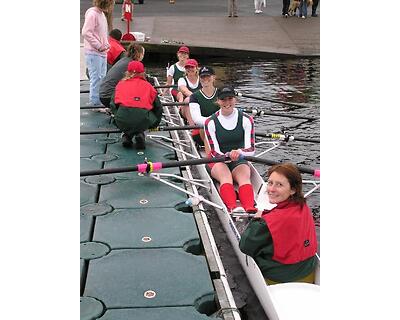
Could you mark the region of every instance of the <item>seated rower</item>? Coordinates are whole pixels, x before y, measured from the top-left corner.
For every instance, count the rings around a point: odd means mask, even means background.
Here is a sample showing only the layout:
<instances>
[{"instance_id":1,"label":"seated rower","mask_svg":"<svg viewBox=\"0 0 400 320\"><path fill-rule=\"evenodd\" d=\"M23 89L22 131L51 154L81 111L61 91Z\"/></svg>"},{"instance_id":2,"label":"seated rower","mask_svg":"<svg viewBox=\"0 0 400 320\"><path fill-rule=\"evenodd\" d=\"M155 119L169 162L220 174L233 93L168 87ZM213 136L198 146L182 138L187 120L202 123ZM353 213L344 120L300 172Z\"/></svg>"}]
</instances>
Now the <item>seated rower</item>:
<instances>
[{"instance_id":1,"label":"seated rower","mask_svg":"<svg viewBox=\"0 0 400 320\"><path fill-rule=\"evenodd\" d=\"M209 157L223 156L228 153L232 161L227 163L222 162L209 164L211 171L211 176L220 182L220 195L226 206L232 212L237 207L236 200L236 194L233 183L236 182L238 186L239 199L246 212L253 213L258 210L254 207L254 194L250 179L251 173L250 168L247 161L240 158L241 155L246 156L252 156L255 152L255 148L254 123L252 117L235 108L236 100L236 95L234 89L230 87L223 87L218 90L217 100L220 110L208 118L205 123L205 132L210 150Z\"/></svg>"},{"instance_id":2,"label":"seated rower","mask_svg":"<svg viewBox=\"0 0 400 320\"><path fill-rule=\"evenodd\" d=\"M199 78L202 88L194 92L190 97L189 101L188 120L192 118L193 124L198 125L203 127L207 118L220 109L216 103L217 97L217 88L215 88L214 83L216 78L214 70L210 67L204 65L199 71ZM204 130L196 129L192 131L192 136L195 142L200 145L204 145L205 136L204 134ZM205 148L206 153L209 153L208 147L206 143Z\"/></svg>"},{"instance_id":3,"label":"seated rower","mask_svg":"<svg viewBox=\"0 0 400 320\"><path fill-rule=\"evenodd\" d=\"M268 284L274 284L282 282L314 282L314 273L317 262L317 237L313 218L302 192L302 179L298 168L289 162L272 166L268 171L267 192L269 202L277 206L270 210L259 211L243 233L239 245L242 252L254 258Z\"/></svg>"},{"instance_id":4,"label":"seated rower","mask_svg":"<svg viewBox=\"0 0 400 320\"><path fill-rule=\"evenodd\" d=\"M167 80L166 85L169 86L173 85L177 85L179 78L183 77L185 72L185 65L189 57L190 52L188 47L184 46L183 46L179 48L177 52L178 62L177 62L168 68L167 73ZM176 99L178 93L178 89L171 89L170 91L173 97ZM167 93L169 89L165 89L163 93L165 94Z\"/></svg>"},{"instance_id":5,"label":"seated rower","mask_svg":"<svg viewBox=\"0 0 400 320\"><path fill-rule=\"evenodd\" d=\"M114 119L117 126L123 132L122 139L122 143L124 147L133 147L132 139L135 135L136 149L145 149L145 138L144 131L150 128L154 128L158 126L161 120L162 114L162 106L157 94L156 90L150 83L145 80L145 68L141 61L131 61L128 65L127 71L124 78L118 83L115 89L115 95L111 103L115 115Z\"/></svg>"},{"instance_id":6,"label":"seated rower","mask_svg":"<svg viewBox=\"0 0 400 320\"><path fill-rule=\"evenodd\" d=\"M199 78L198 72L199 70L197 61L194 59L188 59L185 65L185 72L184 77L181 77L178 81L178 89L179 91L177 95L177 102L184 102L189 103L189 98L192 94L194 92L202 88ZM190 114L188 105L180 107L180 111L183 116L187 121L189 125L194 125L193 121Z\"/></svg>"}]
</instances>

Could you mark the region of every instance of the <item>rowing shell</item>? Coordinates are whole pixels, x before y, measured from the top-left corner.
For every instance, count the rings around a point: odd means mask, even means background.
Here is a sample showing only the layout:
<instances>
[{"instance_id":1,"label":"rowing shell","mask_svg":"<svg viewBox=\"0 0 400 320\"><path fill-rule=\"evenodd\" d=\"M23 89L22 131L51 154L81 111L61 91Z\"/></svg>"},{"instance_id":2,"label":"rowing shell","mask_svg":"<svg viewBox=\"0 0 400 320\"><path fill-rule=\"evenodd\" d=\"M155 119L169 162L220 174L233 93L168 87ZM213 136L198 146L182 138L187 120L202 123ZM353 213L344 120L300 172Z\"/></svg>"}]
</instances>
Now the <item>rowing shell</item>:
<instances>
[{"instance_id":1,"label":"rowing shell","mask_svg":"<svg viewBox=\"0 0 400 320\"><path fill-rule=\"evenodd\" d=\"M263 276L259 268L253 259L240 251L239 244L241 236L236 225L224 203L219 195L218 188L218 184L212 179L207 170L205 165L197 165L197 172L202 180L208 181L211 189L208 193L209 200L207 203L215 203L214 208L241 265L249 281L265 312L270 320L315 319L319 319L319 257L316 272L316 284L300 283L294 282L271 285L267 285ZM253 165L249 163L251 174L251 182L253 189L258 210L271 209L276 205L269 203L266 191L266 185L263 179ZM188 130L183 130L178 133L174 130L175 140L186 143L189 142L190 146L189 150L181 151L190 154L194 158L199 158L204 155L204 151L200 151L196 149L195 144ZM164 113L170 125L180 126L185 125L176 106L164 106ZM166 97L162 98L172 100L172 96Z\"/></svg>"}]
</instances>

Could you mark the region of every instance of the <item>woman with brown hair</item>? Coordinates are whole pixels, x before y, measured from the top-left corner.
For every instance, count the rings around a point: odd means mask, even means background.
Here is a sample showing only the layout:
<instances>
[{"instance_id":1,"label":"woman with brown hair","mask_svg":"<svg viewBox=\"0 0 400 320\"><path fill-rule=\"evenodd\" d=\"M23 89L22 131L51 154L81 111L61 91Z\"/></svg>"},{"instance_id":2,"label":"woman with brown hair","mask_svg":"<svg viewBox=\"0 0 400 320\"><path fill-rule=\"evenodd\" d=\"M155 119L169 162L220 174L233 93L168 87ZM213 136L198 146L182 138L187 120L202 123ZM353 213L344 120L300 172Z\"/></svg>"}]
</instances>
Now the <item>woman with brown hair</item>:
<instances>
[{"instance_id":1,"label":"woman with brown hair","mask_svg":"<svg viewBox=\"0 0 400 320\"><path fill-rule=\"evenodd\" d=\"M297 167L289 162L272 166L267 172L267 195L269 202L277 205L270 210L259 211L243 233L239 245L242 252L254 258L268 284L273 284L281 282L305 282L314 283L314 272L317 262L317 237L313 218L302 192L302 180L301 175Z\"/></svg>"},{"instance_id":2,"label":"woman with brown hair","mask_svg":"<svg viewBox=\"0 0 400 320\"><path fill-rule=\"evenodd\" d=\"M108 108L110 107L110 102L116 86L118 82L122 79L124 75L127 70L128 64L132 61L142 61L145 53L145 49L140 45L131 43L128 47L125 53L123 58L122 58L112 66L103 79L100 85L100 100L103 105Z\"/></svg>"}]
</instances>

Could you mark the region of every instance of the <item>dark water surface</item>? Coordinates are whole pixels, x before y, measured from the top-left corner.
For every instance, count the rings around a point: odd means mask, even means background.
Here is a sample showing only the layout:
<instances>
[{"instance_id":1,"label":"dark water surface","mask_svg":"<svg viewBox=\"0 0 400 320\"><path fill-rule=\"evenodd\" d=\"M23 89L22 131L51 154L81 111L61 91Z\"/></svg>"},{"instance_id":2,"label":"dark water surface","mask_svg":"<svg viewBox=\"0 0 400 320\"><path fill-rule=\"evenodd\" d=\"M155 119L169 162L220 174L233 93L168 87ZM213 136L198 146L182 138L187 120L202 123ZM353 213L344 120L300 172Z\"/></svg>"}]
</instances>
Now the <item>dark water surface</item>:
<instances>
[{"instance_id":1,"label":"dark water surface","mask_svg":"<svg viewBox=\"0 0 400 320\"><path fill-rule=\"evenodd\" d=\"M231 85L244 94L276 100L295 103L304 104L304 108L294 107L242 97L238 100L237 107L262 109L269 112L275 112L319 118L313 121L271 116L254 117L257 132L278 133L284 128L289 134L299 138L320 139L320 105L320 59L266 60L255 60L245 59L241 61L224 58L198 58L199 64L212 66L216 72L217 76L216 86ZM262 320L267 319L257 299L254 295L241 267L237 261L229 242L216 216L208 214L209 221L221 256L236 303L244 320ZM304 167L320 168L320 144L306 142L292 141L279 147L262 156L264 158L276 161L289 161ZM169 60L165 60L165 67L160 67L160 61L156 64L145 60L146 72L157 77L162 85L166 79L166 66ZM313 212L317 227L318 239L319 234L320 197L319 189L308 198L308 203ZM262 176L265 176L268 166L254 164ZM303 180L317 180L308 174L303 174ZM257 147L257 154L272 145L265 147ZM268 141L268 139L256 137L256 142L263 141ZM305 192L309 189L309 185L304 185ZM174 60L170 60L170 64L174 63Z\"/></svg>"}]
</instances>

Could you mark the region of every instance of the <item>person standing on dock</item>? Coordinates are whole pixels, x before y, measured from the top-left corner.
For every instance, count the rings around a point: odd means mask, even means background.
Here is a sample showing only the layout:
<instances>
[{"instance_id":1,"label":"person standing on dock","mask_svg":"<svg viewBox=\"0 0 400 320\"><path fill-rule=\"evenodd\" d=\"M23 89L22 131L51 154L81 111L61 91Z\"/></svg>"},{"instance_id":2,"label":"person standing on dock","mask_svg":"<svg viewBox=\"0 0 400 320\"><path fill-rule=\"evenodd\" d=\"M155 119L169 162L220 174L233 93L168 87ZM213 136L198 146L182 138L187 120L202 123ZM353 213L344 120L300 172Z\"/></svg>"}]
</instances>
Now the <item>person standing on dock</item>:
<instances>
[{"instance_id":1,"label":"person standing on dock","mask_svg":"<svg viewBox=\"0 0 400 320\"><path fill-rule=\"evenodd\" d=\"M311 212L303 195L302 188L302 177L297 167L289 162L270 167L267 174L267 194L269 202L277 206L270 210L259 211L243 233L239 245L241 251L254 258L268 284L274 284L284 282L304 282L313 283L317 258L317 239L315 226Z\"/></svg>"},{"instance_id":2,"label":"person standing on dock","mask_svg":"<svg viewBox=\"0 0 400 320\"><path fill-rule=\"evenodd\" d=\"M156 90L145 78L145 69L143 63L139 61L131 61L128 65L128 69L124 77L117 85L115 89L115 96L111 103L111 106L114 112L116 125L123 132L122 139L122 145L127 148L133 147L132 139L135 135L136 149L145 149L145 138L144 131L150 128L154 128L158 126L161 120L162 114L162 106L157 94Z\"/></svg>"},{"instance_id":3,"label":"person standing on dock","mask_svg":"<svg viewBox=\"0 0 400 320\"><path fill-rule=\"evenodd\" d=\"M179 79L180 78L184 76L185 70L185 66L190 54L190 49L186 46L181 46L178 50L177 52L178 62L177 62L168 68L167 73L167 80L166 84L167 86L176 85ZM178 89L173 89L172 88L171 93L176 99L178 93ZM167 93L169 89L165 89L163 94Z\"/></svg>"},{"instance_id":4,"label":"person standing on dock","mask_svg":"<svg viewBox=\"0 0 400 320\"><path fill-rule=\"evenodd\" d=\"M190 96L189 103L189 116L188 121L192 118L193 123L200 126L204 126L206 119L214 113L220 109L216 103L217 97L217 88L215 88L214 84L216 77L215 72L212 68L207 66L200 67L199 73L200 83L202 87L201 89L196 91ZM195 142L200 145L204 145L205 136L203 129L194 129L192 132L192 136ZM207 145L205 143L206 153L208 153Z\"/></svg>"},{"instance_id":5,"label":"person standing on dock","mask_svg":"<svg viewBox=\"0 0 400 320\"><path fill-rule=\"evenodd\" d=\"M86 11L84 24L82 28L82 34L84 41L84 45L86 64L89 74L90 81L89 96L89 101L88 105L93 106L101 105L99 97L99 90L100 80L106 75L107 69L107 62L106 60L107 52L110 46L108 40L108 31L107 20L105 14L110 7L113 0L93 0L93 6Z\"/></svg>"},{"instance_id":6,"label":"person standing on dock","mask_svg":"<svg viewBox=\"0 0 400 320\"><path fill-rule=\"evenodd\" d=\"M218 90L217 101L220 109L205 121L205 131L210 151L208 157L220 157L228 154L232 161L227 163L222 162L216 163L212 163L208 165L211 169L211 176L220 183L220 195L223 201L230 212L234 212L237 207L237 203L236 194L233 183L236 182L238 186L239 201L246 212L253 213L258 212L254 205L254 194L250 179L251 173L249 165L247 161L241 158L241 156L252 156L255 152L255 135L253 118L235 107L236 103L236 94L233 88L229 87L223 87Z\"/></svg>"},{"instance_id":7,"label":"person standing on dock","mask_svg":"<svg viewBox=\"0 0 400 320\"><path fill-rule=\"evenodd\" d=\"M112 95L114 94L115 88L118 82L122 79L124 75L127 70L128 64L133 60L138 61L142 61L144 57L145 53L145 49L139 44L132 43L128 46L127 50L122 58L112 66L100 83L100 88L99 93L101 102L105 107L109 108Z\"/></svg>"},{"instance_id":8,"label":"person standing on dock","mask_svg":"<svg viewBox=\"0 0 400 320\"><path fill-rule=\"evenodd\" d=\"M238 17L237 8L237 0L228 0L228 17Z\"/></svg>"}]
</instances>

